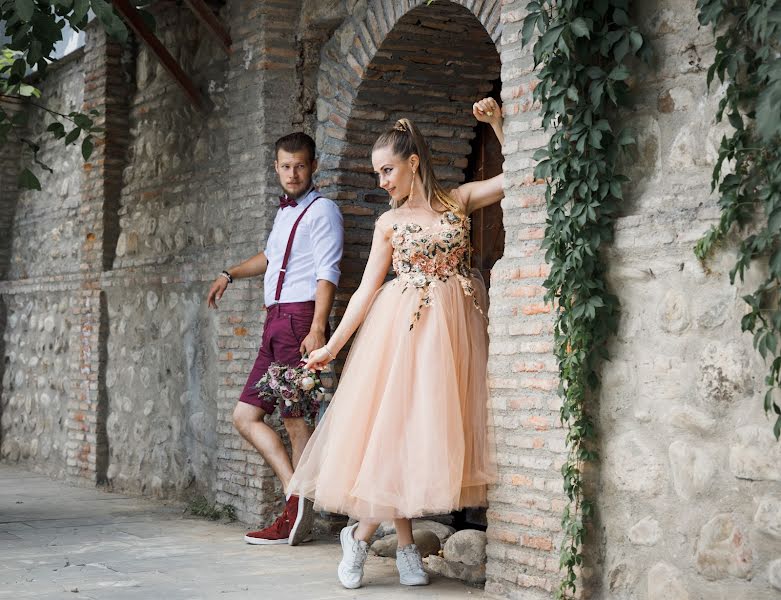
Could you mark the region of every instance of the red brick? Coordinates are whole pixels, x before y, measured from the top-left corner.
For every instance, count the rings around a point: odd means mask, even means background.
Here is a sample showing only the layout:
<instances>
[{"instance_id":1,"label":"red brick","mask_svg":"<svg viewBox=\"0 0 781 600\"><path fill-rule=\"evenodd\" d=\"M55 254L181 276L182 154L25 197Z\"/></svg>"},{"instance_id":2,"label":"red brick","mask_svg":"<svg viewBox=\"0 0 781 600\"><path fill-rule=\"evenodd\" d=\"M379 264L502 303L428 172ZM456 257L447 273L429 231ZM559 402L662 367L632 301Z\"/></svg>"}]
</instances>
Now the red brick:
<instances>
[{"instance_id":1,"label":"red brick","mask_svg":"<svg viewBox=\"0 0 781 600\"><path fill-rule=\"evenodd\" d=\"M523 306L521 310L524 315L531 315L542 314L551 312L551 305L548 303L538 303L534 304L528 305Z\"/></svg>"}]
</instances>

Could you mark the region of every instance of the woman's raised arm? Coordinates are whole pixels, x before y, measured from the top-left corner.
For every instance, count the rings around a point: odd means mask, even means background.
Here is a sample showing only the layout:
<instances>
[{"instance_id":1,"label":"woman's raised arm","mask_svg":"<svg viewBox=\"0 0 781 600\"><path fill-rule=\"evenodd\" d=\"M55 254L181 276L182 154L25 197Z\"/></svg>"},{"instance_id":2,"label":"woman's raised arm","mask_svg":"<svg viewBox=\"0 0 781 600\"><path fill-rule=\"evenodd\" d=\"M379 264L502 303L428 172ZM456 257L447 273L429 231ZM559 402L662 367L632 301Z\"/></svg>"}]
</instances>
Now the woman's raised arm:
<instances>
[{"instance_id":1,"label":"woman's raised arm","mask_svg":"<svg viewBox=\"0 0 781 600\"><path fill-rule=\"evenodd\" d=\"M503 184L503 173L490 179L463 184L457 188L459 197L467 214L494 203L502 199L504 195ZM494 99L489 97L474 103L473 108L473 114L478 121L490 124L500 143L504 144L503 125L503 120L500 107Z\"/></svg>"}]
</instances>

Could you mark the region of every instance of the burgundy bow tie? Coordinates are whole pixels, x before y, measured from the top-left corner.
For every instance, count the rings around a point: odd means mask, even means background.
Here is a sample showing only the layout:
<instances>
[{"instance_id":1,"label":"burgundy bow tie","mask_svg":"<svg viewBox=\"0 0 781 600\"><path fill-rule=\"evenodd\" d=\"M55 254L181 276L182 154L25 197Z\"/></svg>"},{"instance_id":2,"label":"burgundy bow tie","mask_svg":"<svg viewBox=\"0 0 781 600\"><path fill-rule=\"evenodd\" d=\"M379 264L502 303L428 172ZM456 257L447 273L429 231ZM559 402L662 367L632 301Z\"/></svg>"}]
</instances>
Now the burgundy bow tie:
<instances>
[{"instance_id":1,"label":"burgundy bow tie","mask_svg":"<svg viewBox=\"0 0 781 600\"><path fill-rule=\"evenodd\" d=\"M292 207L296 207L298 204L295 199L291 198L286 195L279 196L279 208L282 209L289 206Z\"/></svg>"}]
</instances>

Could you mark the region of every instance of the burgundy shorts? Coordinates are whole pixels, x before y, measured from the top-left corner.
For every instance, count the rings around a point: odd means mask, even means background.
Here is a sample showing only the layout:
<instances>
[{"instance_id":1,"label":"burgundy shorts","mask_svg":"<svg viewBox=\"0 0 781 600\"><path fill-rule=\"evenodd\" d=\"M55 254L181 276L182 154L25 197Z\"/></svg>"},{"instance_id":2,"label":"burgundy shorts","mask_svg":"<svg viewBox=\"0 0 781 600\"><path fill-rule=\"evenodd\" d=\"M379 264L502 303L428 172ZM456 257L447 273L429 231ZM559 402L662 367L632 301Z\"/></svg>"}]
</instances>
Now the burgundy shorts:
<instances>
[{"instance_id":1,"label":"burgundy shorts","mask_svg":"<svg viewBox=\"0 0 781 600\"><path fill-rule=\"evenodd\" d=\"M310 330L314 315L315 302L278 303L268 308L259 352L248 379L240 396L240 401L262 408L268 414L273 413L278 399L272 397L261 396L255 388L256 383L265 375L270 365L275 362L293 366L299 365L301 359L300 346ZM296 406L288 407L283 404L279 407L282 418L305 416L291 413L296 410Z\"/></svg>"}]
</instances>

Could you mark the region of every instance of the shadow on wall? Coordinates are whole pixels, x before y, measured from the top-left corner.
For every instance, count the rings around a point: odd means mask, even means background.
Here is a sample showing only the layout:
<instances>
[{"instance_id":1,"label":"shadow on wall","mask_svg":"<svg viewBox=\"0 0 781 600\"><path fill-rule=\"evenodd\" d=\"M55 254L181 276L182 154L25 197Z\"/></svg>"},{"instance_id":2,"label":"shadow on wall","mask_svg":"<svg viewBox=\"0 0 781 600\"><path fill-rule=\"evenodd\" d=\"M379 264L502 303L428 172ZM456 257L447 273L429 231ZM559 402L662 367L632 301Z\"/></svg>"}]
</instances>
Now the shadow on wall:
<instances>
[{"instance_id":1,"label":"shadow on wall","mask_svg":"<svg viewBox=\"0 0 781 600\"><path fill-rule=\"evenodd\" d=\"M163 288L156 286L129 292L113 288L108 291L109 337L107 347L106 381L108 404L107 433L110 449L107 477L114 488L154 496L182 497L194 494L211 496L215 485L217 449L217 356L213 316L208 313L197 288Z\"/></svg>"},{"instance_id":2,"label":"shadow on wall","mask_svg":"<svg viewBox=\"0 0 781 600\"><path fill-rule=\"evenodd\" d=\"M3 421L4 408L6 400L3 395L3 391L6 387L4 382L7 366L10 359L6 356L5 347L5 335L7 319L7 309L4 297L0 295L0 332L4 332L0 337L0 449L2 449L4 438L3 434L4 428L2 425ZM2 450L0 450L0 457L2 457Z\"/></svg>"}]
</instances>

